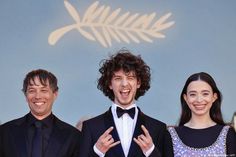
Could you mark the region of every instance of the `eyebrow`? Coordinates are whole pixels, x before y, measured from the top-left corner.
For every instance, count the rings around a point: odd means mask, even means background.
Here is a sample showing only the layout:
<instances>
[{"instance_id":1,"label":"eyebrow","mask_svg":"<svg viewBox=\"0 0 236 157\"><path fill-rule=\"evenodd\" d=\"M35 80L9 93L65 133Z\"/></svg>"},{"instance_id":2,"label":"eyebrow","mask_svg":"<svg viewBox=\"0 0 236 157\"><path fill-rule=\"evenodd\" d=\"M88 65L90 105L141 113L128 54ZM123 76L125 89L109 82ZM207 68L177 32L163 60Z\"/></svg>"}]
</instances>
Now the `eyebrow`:
<instances>
[{"instance_id":1,"label":"eyebrow","mask_svg":"<svg viewBox=\"0 0 236 157\"><path fill-rule=\"evenodd\" d=\"M187 93L196 93L198 91L194 90L192 90ZM200 91L203 92L210 92L210 90L202 90L204 91Z\"/></svg>"}]
</instances>

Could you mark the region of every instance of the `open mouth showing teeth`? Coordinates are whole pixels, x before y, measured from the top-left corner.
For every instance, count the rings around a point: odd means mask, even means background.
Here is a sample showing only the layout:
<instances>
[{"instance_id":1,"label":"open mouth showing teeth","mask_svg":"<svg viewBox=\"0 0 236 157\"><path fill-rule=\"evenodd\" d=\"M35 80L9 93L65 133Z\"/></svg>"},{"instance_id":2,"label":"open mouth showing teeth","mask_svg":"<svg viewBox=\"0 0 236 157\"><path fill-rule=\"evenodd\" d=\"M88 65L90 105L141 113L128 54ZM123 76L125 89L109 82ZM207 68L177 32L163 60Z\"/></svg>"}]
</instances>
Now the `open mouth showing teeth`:
<instances>
[{"instance_id":1,"label":"open mouth showing teeth","mask_svg":"<svg viewBox=\"0 0 236 157\"><path fill-rule=\"evenodd\" d=\"M128 96L130 92L129 90L124 90L126 91L122 91L119 93L123 96Z\"/></svg>"},{"instance_id":2,"label":"open mouth showing teeth","mask_svg":"<svg viewBox=\"0 0 236 157\"><path fill-rule=\"evenodd\" d=\"M205 107L205 105L194 105L195 108L201 110L199 109L204 109Z\"/></svg>"},{"instance_id":3,"label":"open mouth showing teeth","mask_svg":"<svg viewBox=\"0 0 236 157\"><path fill-rule=\"evenodd\" d=\"M40 106L44 104L43 102L38 102L34 103L35 105Z\"/></svg>"}]
</instances>

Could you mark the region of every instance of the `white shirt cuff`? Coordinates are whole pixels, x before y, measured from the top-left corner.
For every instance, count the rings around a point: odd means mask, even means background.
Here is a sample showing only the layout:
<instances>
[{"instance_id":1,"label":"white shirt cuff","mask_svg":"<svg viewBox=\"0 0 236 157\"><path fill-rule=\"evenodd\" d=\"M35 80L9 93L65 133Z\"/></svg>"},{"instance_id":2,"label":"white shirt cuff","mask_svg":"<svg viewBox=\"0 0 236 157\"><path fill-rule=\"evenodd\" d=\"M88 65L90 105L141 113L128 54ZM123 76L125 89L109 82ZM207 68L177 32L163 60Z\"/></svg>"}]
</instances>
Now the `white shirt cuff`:
<instances>
[{"instance_id":1,"label":"white shirt cuff","mask_svg":"<svg viewBox=\"0 0 236 157\"><path fill-rule=\"evenodd\" d=\"M150 156L150 155L154 149L155 147L154 143L153 146L146 152L144 152L144 154L146 157Z\"/></svg>"},{"instance_id":2,"label":"white shirt cuff","mask_svg":"<svg viewBox=\"0 0 236 157\"><path fill-rule=\"evenodd\" d=\"M105 153L104 155L96 146L95 144L93 148L93 149L98 156L101 157L105 157Z\"/></svg>"}]
</instances>

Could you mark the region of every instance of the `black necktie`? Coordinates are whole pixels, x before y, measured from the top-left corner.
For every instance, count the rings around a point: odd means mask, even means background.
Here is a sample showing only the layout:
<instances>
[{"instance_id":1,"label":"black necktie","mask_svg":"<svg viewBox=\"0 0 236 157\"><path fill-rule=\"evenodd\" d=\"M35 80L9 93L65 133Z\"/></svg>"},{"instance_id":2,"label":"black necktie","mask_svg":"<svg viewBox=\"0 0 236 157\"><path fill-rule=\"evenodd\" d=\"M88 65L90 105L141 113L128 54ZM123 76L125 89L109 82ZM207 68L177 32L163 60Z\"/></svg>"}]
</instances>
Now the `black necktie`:
<instances>
[{"instance_id":1,"label":"black necktie","mask_svg":"<svg viewBox=\"0 0 236 157\"><path fill-rule=\"evenodd\" d=\"M32 157L42 157L42 140L43 142L42 135L42 122L38 121L36 121L35 124L35 132L32 144Z\"/></svg>"},{"instance_id":2,"label":"black necktie","mask_svg":"<svg viewBox=\"0 0 236 157\"><path fill-rule=\"evenodd\" d=\"M132 108L127 110L125 109L123 109L119 107L118 106L116 110L118 118L120 118L124 113L128 113L131 118L134 119L135 113L135 107Z\"/></svg>"}]
</instances>

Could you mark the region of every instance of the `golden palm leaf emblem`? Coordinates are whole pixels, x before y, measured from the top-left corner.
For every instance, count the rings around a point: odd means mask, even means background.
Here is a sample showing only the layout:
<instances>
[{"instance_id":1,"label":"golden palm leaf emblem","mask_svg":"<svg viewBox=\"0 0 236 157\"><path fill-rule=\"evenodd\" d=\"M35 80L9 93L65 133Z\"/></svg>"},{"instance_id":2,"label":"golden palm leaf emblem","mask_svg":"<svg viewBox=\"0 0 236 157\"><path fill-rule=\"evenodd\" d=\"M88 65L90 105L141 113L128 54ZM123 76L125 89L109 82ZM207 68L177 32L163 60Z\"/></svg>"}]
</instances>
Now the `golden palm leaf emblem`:
<instances>
[{"instance_id":1,"label":"golden palm leaf emblem","mask_svg":"<svg viewBox=\"0 0 236 157\"><path fill-rule=\"evenodd\" d=\"M140 43L140 41L153 42L153 38L163 38L166 36L160 32L170 27L174 24L174 21L166 22L171 15L171 13L168 13L158 19L154 21L156 13L140 15L138 13L134 14L127 12L120 14L121 8L111 11L110 6L99 6L99 2L97 1L90 5L86 11L82 19L80 18L79 14L76 10L68 1L64 1L64 4L67 10L76 23L71 25L66 26L55 30L49 36L48 41L50 45L55 45L59 39L65 35L65 34L73 29L77 29L81 35L90 40L99 42L102 46L107 47L112 47L112 40L119 42L131 43L130 42Z\"/></svg>"}]
</instances>

